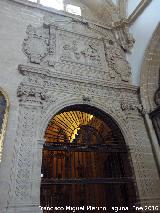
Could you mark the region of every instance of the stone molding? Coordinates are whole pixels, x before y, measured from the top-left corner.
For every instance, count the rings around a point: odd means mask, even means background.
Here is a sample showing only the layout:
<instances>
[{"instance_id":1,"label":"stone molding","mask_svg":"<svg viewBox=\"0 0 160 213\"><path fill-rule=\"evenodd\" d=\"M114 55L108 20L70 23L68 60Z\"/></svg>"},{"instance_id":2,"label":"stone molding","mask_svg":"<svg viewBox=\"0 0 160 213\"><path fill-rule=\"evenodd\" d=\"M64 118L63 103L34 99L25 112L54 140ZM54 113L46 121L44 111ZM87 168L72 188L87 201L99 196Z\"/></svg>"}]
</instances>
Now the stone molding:
<instances>
[{"instance_id":1,"label":"stone molding","mask_svg":"<svg viewBox=\"0 0 160 213\"><path fill-rule=\"evenodd\" d=\"M153 0L141 0L137 7L135 9L127 19L129 26L133 24L136 20L143 12L146 8L152 1Z\"/></svg>"},{"instance_id":2,"label":"stone molding","mask_svg":"<svg viewBox=\"0 0 160 213\"><path fill-rule=\"evenodd\" d=\"M159 46L160 38L160 23L159 23L155 31L145 52L144 61L141 68L140 85L140 90L142 103L144 107L149 112L153 111L156 107L156 105L154 101L154 95L156 91L157 89L158 91L159 81L158 83L159 77L160 61L156 59L159 58L160 50Z\"/></svg>"}]
</instances>

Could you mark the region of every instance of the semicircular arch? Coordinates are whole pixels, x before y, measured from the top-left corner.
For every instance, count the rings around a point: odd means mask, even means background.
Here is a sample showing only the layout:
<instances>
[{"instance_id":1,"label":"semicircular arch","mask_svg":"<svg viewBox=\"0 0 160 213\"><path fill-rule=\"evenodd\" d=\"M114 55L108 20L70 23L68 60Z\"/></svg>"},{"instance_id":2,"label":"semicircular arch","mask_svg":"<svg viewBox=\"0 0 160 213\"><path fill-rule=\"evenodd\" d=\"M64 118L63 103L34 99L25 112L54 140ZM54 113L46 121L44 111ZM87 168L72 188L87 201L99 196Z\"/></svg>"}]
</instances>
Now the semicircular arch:
<instances>
[{"instance_id":1,"label":"semicircular arch","mask_svg":"<svg viewBox=\"0 0 160 213\"><path fill-rule=\"evenodd\" d=\"M140 90L142 103L145 108L146 108L147 112L149 112L153 111L156 107L156 105L154 101L154 97L155 93L158 88L158 82L160 70L160 22L154 32L149 44L145 52L144 61L142 65L140 80Z\"/></svg>"},{"instance_id":2,"label":"semicircular arch","mask_svg":"<svg viewBox=\"0 0 160 213\"><path fill-rule=\"evenodd\" d=\"M132 141L133 141L132 134L133 133L128 130L130 129L127 122L125 115L120 109L118 110L112 105L114 104L106 103L101 103L97 101L93 100L90 102L86 104L88 105L95 108L96 109L101 111L105 114L112 118L115 123L119 128L120 129L126 143L126 145L129 145L131 140ZM85 104L84 101L77 97L73 97L70 99L67 98L61 99L54 104L51 104L48 109L43 115L41 121L40 119L41 126L38 132L38 139L44 141L44 137L45 131L47 127L49 122L53 116L54 116L60 111L65 108L69 106L84 104Z\"/></svg>"}]
</instances>

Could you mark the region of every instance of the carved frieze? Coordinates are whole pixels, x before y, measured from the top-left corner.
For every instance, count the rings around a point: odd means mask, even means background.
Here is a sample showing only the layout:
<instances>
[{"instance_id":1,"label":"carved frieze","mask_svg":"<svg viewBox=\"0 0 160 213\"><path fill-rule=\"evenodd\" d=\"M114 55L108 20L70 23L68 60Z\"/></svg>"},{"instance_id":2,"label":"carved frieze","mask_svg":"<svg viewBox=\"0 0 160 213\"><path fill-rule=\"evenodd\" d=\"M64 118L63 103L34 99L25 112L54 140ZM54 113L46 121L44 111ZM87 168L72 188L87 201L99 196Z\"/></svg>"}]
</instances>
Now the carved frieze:
<instances>
[{"instance_id":1,"label":"carved frieze","mask_svg":"<svg viewBox=\"0 0 160 213\"><path fill-rule=\"evenodd\" d=\"M124 50L121 48L116 38L111 29L104 28L100 26L86 22L85 23L75 20L71 19L67 19L56 21L49 23L37 28L30 25L27 28L27 37L23 43L23 51L28 57L31 63L41 64L39 65L46 68L49 67L55 68L52 71L56 70L60 73L64 73L67 75L72 75L72 77L77 77L90 80L99 79L103 81L121 82L122 81L126 82L130 82L131 73L131 69L128 62L127 62ZM77 30L79 25L82 25L82 33Z\"/></svg>"},{"instance_id":2,"label":"carved frieze","mask_svg":"<svg viewBox=\"0 0 160 213\"><path fill-rule=\"evenodd\" d=\"M17 96L19 99L19 101L24 102L36 103L40 103L41 104L44 100L48 99L48 96L46 91L42 88L38 87L38 84L35 88L34 86L21 84L18 88L17 92Z\"/></svg>"},{"instance_id":3,"label":"carved frieze","mask_svg":"<svg viewBox=\"0 0 160 213\"><path fill-rule=\"evenodd\" d=\"M136 92L137 88L132 87L128 86L124 86L121 84L116 84L108 83L96 82L96 79L93 83L87 81L81 80L76 80L64 75L60 76L57 74L44 69L32 67L34 68L32 70L30 66L20 65L19 68L20 71L25 77L23 82L18 89L18 93L17 94L21 101L35 101L40 102L49 100L49 93L46 91L61 91L66 92L72 94L81 95L85 97L102 97L106 99L111 99L114 103L114 101L123 100L129 101L132 103L138 104L137 94ZM43 93L45 95L43 98Z\"/></svg>"},{"instance_id":4,"label":"carved frieze","mask_svg":"<svg viewBox=\"0 0 160 213\"><path fill-rule=\"evenodd\" d=\"M78 63L93 67L98 67L100 71L100 69L102 65L102 55L99 54L103 51L103 46L102 41L95 39L94 39L87 37L82 36L67 32L60 32L59 35L59 54L60 60L64 61L68 61L76 63Z\"/></svg>"}]
</instances>

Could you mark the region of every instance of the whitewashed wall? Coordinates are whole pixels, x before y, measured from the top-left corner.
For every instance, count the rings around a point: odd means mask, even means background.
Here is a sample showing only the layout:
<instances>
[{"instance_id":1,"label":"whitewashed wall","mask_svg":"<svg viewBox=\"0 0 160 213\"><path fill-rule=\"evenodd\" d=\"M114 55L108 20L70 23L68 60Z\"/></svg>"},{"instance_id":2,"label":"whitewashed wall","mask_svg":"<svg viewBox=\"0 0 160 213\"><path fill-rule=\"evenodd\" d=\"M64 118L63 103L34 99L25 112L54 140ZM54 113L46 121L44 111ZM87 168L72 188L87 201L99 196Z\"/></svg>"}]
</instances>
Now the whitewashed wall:
<instances>
[{"instance_id":1,"label":"whitewashed wall","mask_svg":"<svg viewBox=\"0 0 160 213\"><path fill-rule=\"evenodd\" d=\"M148 45L154 31L157 25L160 21L160 1L156 0L153 0L150 4L139 17L132 26L131 25L130 31L133 35L136 41L136 42L133 49L131 54L128 54L128 59L132 68L132 81L134 85L139 85L140 83L140 76L141 66L143 62L144 55L144 51L145 51ZM128 11L129 13L136 7L139 0L130 0L128 3Z\"/></svg>"}]
</instances>

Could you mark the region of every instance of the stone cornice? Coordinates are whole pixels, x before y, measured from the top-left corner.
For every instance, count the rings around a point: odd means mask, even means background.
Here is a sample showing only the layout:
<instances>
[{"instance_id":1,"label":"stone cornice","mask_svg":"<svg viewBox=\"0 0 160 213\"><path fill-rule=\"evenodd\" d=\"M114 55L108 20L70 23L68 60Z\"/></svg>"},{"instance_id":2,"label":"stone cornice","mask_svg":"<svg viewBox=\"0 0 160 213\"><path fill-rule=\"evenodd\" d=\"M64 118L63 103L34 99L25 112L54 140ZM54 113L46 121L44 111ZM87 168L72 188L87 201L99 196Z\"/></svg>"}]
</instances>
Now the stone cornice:
<instances>
[{"instance_id":1,"label":"stone cornice","mask_svg":"<svg viewBox=\"0 0 160 213\"><path fill-rule=\"evenodd\" d=\"M92 85L105 87L117 89L125 90L129 92L129 91L134 93L138 93L139 87L125 83L112 83L104 81L97 80L91 81L93 80L87 80L74 77L68 74L62 73L60 73L54 70L55 71L49 70L51 69L46 69L39 67L34 67L26 65L20 65L19 64L18 69L22 75L28 75L28 73L36 74L43 77L46 77L60 79L60 80L62 79L77 82L81 83L85 83L92 86Z\"/></svg>"}]
</instances>

